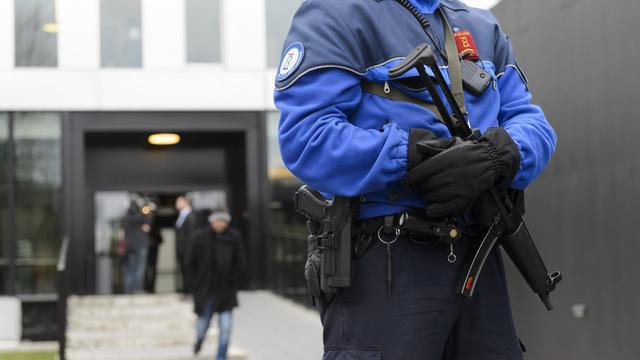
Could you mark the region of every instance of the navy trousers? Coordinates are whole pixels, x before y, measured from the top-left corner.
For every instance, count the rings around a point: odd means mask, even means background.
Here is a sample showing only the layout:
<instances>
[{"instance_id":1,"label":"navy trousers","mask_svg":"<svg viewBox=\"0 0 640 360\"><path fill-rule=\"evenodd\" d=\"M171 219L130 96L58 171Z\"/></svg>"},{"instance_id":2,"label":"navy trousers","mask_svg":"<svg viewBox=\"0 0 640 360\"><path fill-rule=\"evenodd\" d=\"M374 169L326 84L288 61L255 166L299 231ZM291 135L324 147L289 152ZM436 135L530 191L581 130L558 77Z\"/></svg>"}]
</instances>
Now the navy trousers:
<instances>
[{"instance_id":1,"label":"navy trousers","mask_svg":"<svg viewBox=\"0 0 640 360\"><path fill-rule=\"evenodd\" d=\"M441 244L419 244L405 237L401 237L391 246L393 275L392 296L389 300L386 279L386 246L375 239L374 243L360 259L354 260L352 287L344 289L337 293L331 301L320 305L320 314L324 329L324 360L522 360L522 352L513 321L502 259L500 251L496 249L488 258L477 285L473 299L466 299L456 293L456 287L467 256L472 256L471 240L463 239L453 248L458 258L454 264L448 262L449 247Z\"/></svg>"}]
</instances>

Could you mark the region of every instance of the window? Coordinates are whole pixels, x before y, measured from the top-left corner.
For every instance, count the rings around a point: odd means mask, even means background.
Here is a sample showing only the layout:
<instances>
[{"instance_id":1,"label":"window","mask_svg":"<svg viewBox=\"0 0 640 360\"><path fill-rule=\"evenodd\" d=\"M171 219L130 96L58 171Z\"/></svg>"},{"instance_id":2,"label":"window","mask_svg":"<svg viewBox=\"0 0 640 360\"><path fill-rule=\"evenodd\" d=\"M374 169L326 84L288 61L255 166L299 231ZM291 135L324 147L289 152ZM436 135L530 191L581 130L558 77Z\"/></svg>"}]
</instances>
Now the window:
<instances>
[{"instance_id":1,"label":"window","mask_svg":"<svg viewBox=\"0 0 640 360\"><path fill-rule=\"evenodd\" d=\"M103 67L142 67L142 41L141 18L141 0L101 0L101 63Z\"/></svg>"},{"instance_id":2,"label":"window","mask_svg":"<svg viewBox=\"0 0 640 360\"><path fill-rule=\"evenodd\" d=\"M221 61L220 9L220 0L186 0L186 20L187 52L187 62L194 63L217 63Z\"/></svg>"},{"instance_id":3,"label":"window","mask_svg":"<svg viewBox=\"0 0 640 360\"><path fill-rule=\"evenodd\" d=\"M17 294L55 293L55 268L61 240L61 200L60 196L62 180L61 159L61 127L59 113L15 113L14 118L14 145L15 167L14 171L15 185L15 238L16 290Z\"/></svg>"},{"instance_id":4,"label":"window","mask_svg":"<svg viewBox=\"0 0 640 360\"><path fill-rule=\"evenodd\" d=\"M7 257L9 252L7 248L10 244L9 237L9 185L8 141L9 139L9 128L8 115L5 113L0 113L0 295L8 293L8 273L9 261Z\"/></svg>"},{"instance_id":5,"label":"window","mask_svg":"<svg viewBox=\"0 0 640 360\"><path fill-rule=\"evenodd\" d=\"M55 0L15 0L15 64L19 67L53 67L57 66L57 34L58 28L55 16Z\"/></svg>"},{"instance_id":6,"label":"window","mask_svg":"<svg viewBox=\"0 0 640 360\"><path fill-rule=\"evenodd\" d=\"M291 21L297 9L303 0L266 0L267 46L267 63L270 68L275 68L279 63L285 39L290 27Z\"/></svg>"}]
</instances>

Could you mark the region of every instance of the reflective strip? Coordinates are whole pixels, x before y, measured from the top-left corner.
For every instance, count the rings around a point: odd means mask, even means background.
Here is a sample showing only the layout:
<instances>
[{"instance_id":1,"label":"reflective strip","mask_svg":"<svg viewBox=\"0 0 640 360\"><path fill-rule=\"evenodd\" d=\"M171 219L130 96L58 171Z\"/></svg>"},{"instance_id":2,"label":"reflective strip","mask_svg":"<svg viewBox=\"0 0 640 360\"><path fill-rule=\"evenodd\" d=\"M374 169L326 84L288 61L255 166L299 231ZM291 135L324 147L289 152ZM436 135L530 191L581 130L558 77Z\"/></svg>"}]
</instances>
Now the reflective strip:
<instances>
[{"instance_id":1,"label":"reflective strip","mask_svg":"<svg viewBox=\"0 0 640 360\"><path fill-rule=\"evenodd\" d=\"M515 69L521 79L525 85L525 86L528 92L529 91L528 82L528 80L521 69L518 65L517 63L513 64L509 64L505 66L505 71L502 72L496 75L496 79L498 79L502 76L505 75L506 68L510 67Z\"/></svg>"}]
</instances>

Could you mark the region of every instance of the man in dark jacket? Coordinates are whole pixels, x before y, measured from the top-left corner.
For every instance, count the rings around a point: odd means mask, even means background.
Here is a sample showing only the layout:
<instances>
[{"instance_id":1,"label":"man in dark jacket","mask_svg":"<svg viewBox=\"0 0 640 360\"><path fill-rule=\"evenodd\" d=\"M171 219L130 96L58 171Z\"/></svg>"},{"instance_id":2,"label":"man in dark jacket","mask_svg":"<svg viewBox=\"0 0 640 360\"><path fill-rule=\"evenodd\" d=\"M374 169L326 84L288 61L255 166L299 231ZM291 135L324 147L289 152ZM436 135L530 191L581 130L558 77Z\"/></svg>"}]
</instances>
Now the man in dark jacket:
<instances>
[{"instance_id":1,"label":"man in dark jacket","mask_svg":"<svg viewBox=\"0 0 640 360\"><path fill-rule=\"evenodd\" d=\"M186 195L180 195L176 200L175 208L179 211L179 215L176 221L176 256L180 272L180 285L178 288L179 292L186 294L192 293L191 292L190 286L191 276L188 271L189 267L185 264L189 263L187 257L188 256L191 236L198 229L198 222L196 213L192 209L190 202Z\"/></svg>"},{"instance_id":2,"label":"man in dark jacket","mask_svg":"<svg viewBox=\"0 0 640 360\"><path fill-rule=\"evenodd\" d=\"M125 236L126 252L125 293L129 294L143 292L143 284L145 271L147 263L147 258L150 241L149 237L150 225L150 218L142 213L135 202L131 202L130 206L123 220L123 224Z\"/></svg>"},{"instance_id":3,"label":"man in dark jacket","mask_svg":"<svg viewBox=\"0 0 640 360\"><path fill-rule=\"evenodd\" d=\"M196 327L197 338L193 353L198 354L201 348L214 313L219 313L219 331L220 329L217 360L225 360L231 332L232 314L232 309L238 305L237 296L237 290L241 282L244 265L244 247L240 233L229 226L231 218L226 209L212 212L208 219L210 226L196 232L190 240L191 244L189 250L189 273L192 277L192 289L195 306L195 311L198 316Z\"/></svg>"}]
</instances>

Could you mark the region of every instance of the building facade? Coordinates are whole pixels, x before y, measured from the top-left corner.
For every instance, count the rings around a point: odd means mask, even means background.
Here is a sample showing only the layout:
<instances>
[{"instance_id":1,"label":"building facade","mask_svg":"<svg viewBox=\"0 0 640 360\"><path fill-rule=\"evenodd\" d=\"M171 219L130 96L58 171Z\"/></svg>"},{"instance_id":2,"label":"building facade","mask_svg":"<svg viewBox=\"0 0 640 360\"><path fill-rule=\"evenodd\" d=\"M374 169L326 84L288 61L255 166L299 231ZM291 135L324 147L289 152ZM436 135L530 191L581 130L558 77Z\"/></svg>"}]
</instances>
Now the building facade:
<instances>
[{"instance_id":1,"label":"building facade","mask_svg":"<svg viewBox=\"0 0 640 360\"><path fill-rule=\"evenodd\" d=\"M302 292L300 278L272 281L274 274L287 274L286 265L303 261L298 233L303 229L294 218L290 203L291 191L298 183L282 165L277 146L277 115L272 99L276 66L291 17L301 0L248 0L0 0L0 295L18 296L22 301L24 338L50 338L56 323L57 278L56 269L63 237L68 239L67 282L71 293L86 294L105 292L100 283L104 252L96 236L97 200L101 194L117 191L163 194L213 190L222 192L237 225L244 231L251 268L245 285L250 288L275 286L291 294ZM182 135L182 144L169 150L148 145L147 135L158 132L172 132Z\"/></svg>"},{"instance_id":2,"label":"building facade","mask_svg":"<svg viewBox=\"0 0 640 360\"><path fill-rule=\"evenodd\" d=\"M251 267L246 286L252 288L269 287L291 297L305 297L301 268L304 257L303 225L294 213L290 198L298 183L282 166L277 145L277 114L272 102L272 86L283 40L299 0L0 0L0 295L18 296L22 301L24 338L46 338L56 327L56 267L63 238L69 238L68 283L71 293L88 294L99 293L103 255L95 237L97 195L115 191L148 192L169 195L191 190L223 192L236 222L245 232ZM527 192L527 223L550 267L561 269L566 277L552 297L557 310L549 314L508 262L513 306L520 334L531 359L636 359L640 345L635 339L640 293L633 285L640 266L635 214L640 213L636 178L638 143L631 138L639 123L634 121L636 89L640 79L636 64L640 51L640 39L633 35L640 2L581 0L557 0L542 2L511 0L501 2L494 11L512 40L520 63L531 80L528 84L559 136L558 152L546 170ZM173 150L161 150L145 144L147 134L168 131L182 134L184 143Z\"/></svg>"}]
</instances>

